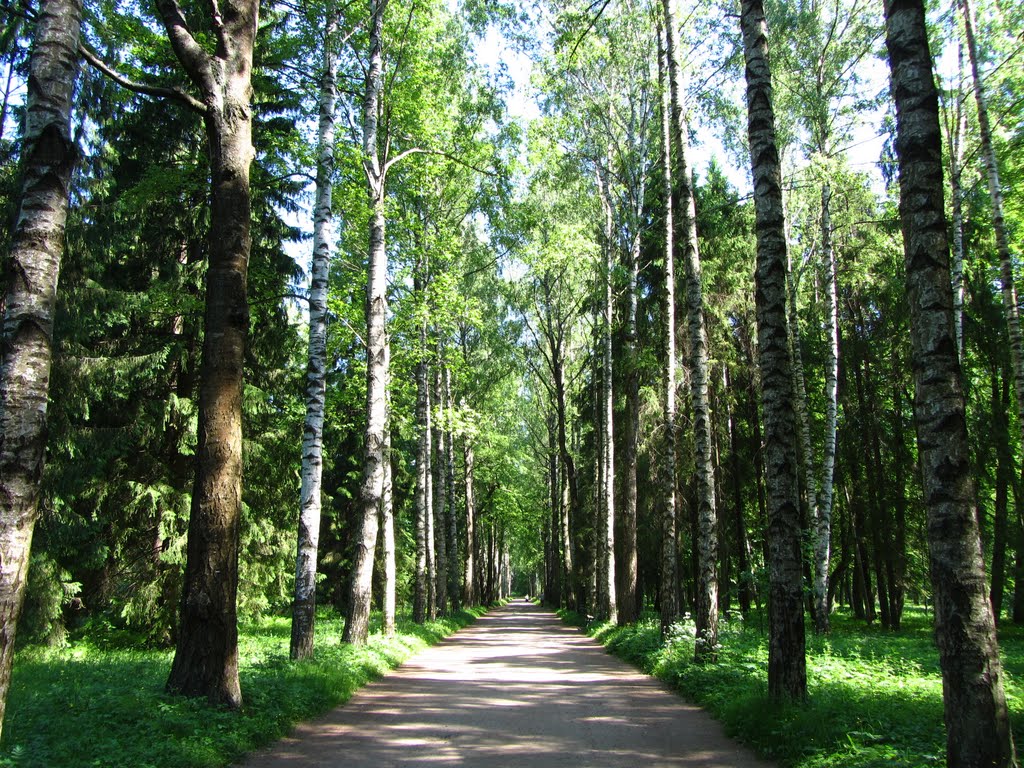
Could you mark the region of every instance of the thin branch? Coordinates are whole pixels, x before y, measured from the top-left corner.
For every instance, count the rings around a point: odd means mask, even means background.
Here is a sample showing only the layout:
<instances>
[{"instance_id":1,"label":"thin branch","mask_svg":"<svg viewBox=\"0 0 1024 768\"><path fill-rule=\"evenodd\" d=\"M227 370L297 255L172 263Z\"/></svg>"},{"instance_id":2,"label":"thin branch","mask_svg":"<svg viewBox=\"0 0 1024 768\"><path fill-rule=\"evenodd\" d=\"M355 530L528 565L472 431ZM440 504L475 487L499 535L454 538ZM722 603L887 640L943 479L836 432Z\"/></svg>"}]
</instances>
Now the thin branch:
<instances>
[{"instance_id":1,"label":"thin branch","mask_svg":"<svg viewBox=\"0 0 1024 768\"><path fill-rule=\"evenodd\" d=\"M568 60L571 61L575 58L576 51L582 42L594 27L601 17L611 0L604 0L601 6L584 31L579 37L573 47ZM593 8L594 4L590 6Z\"/></svg>"},{"instance_id":2,"label":"thin branch","mask_svg":"<svg viewBox=\"0 0 1024 768\"><path fill-rule=\"evenodd\" d=\"M418 147L414 147L403 151L385 163L382 173L385 177L391 167L396 163L410 155L417 154L426 154L443 157L461 165L482 174L493 177L498 175L496 172L483 169L466 162L455 156L443 151Z\"/></svg>"},{"instance_id":3,"label":"thin branch","mask_svg":"<svg viewBox=\"0 0 1024 768\"><path fill-rule=\"evenodd\" d=\"M200 114L206 114L207 106L183 90L176 88L169 88L150 85L133 81L119 73L101 59L84 44L80 43L79 50L85 60L97 70L121 86L131 91L141 94L176 100Z\"/></svg>"}]
</instances>

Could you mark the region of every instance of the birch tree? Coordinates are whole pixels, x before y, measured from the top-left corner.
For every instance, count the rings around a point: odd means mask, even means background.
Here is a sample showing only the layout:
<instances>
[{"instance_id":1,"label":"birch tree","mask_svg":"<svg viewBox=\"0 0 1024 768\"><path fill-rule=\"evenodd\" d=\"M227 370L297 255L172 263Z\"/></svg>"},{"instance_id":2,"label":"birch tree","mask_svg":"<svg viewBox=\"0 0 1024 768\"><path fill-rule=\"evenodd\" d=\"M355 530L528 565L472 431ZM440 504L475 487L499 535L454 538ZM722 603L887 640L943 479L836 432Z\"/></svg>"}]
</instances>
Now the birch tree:
<instances>
[{"instance_id":1,"label":"birch tree","mask_svg":"<svg viewBox=\"0 0 1024 768\"><path fill-rule=\"evenodd\" d=\"M986 95L980 68L979 54L972 8L970 0L959 0L964 22L964 35L970 63L977 113L982 155L986 171L986 177L992 209L992 220L999 262L1004 314L1008 332L1018 422L1024 427L1024 337L1022 337L1019 306L1009 242L1004 213L1004 202L999 167L995 152Z\"/></svg>"},{"instance_id":2,"label":"birch tree","mask_svg":"<svg viewBox=\"0 0 1024 768\"><path fill-rule=\"evenodd\" d=\"M367 358L366 440L360 494L360 530L357 540L343 640L353 644L365 644L368 637L374 555L378 530L378 519L384 484L385 441L388 369L386 317L387 313L386 277L387 269L385 203L385 178L388 167L378 144L378 123L383 77L383 27L387 0L369 0L368 48L369 52L362 113L363 161L370 207L368 279L366 288Z\"/></svg>"},{"instance_id":3,"label":"birch tree","mask_svg":"<svg viewBox=\"0 0 1024 768\"><path fill-rule=\"evenodd\" d=\"M22 176L19 205L12 236L3 309L3 358L0 367L0 626L0 728L4 717L13 661L16 631L23 604L33 531L38 514L40 486L45 460L47 403L52 352L53 320L64 238L71 175L77 153L71 133L72 98L78 73L82 6L80 0L43 0L39 5L29 67L22 146Z\"/></svg>"},{"instance_id":4,"label":"birch tree","mask_svg":"<svg viewBox=\"0 0 1024 768\"><path fill-rule=\"evenodd\" d=\"M704 306L692 174L687 160L688 126L685 111L677 29L671 0L662 0L666 31L666 58L672 117L673 180L678 197L679 235L675 245L680 248L684 268L686 305L690 360L690 379L694 426L698 508L698 525L697 556L698 579L695 622L698 641L695 646L696 660L713 659L718 642L718 527L713 455L712 420L709 398L709 350L704 318Z\"/></svg>"},{"instance_id":5,"label":"birch tree","mask_svg":"<svg viewBox=\"0 0 1024 768\"><path fill-rule=\"evenodd\" d=\"M754 189L757 262L755 273L758 338L758 359L761 379L767 491L770 606L768 692L774 699L805 699L807 692L800 539L800 532L793 380L788 342L786 303L786 250L779 155L775 135L771 72L768 59L768 35L762 0L742 0L740 23L746 64L748 131Z\"/></svg>"},{"instance_id":6,"label":"birch tree","mask_svg":"<svg viewBox=\"0 0 1024 768\"><path fill-rule=\"evenodd\" d=\"M897 120L896 152L899 159L900 217L903 237L907 295L911 313L912 363L915 389L914 414L927 514L930 569L934 595L934 622L942 672L948 767L1006 768L1017 765L991 606L987 593L966 424L965 405L955 338L948 235L946 230L938 104L922 0L885 1L886 39Z\"/></svg>"},{"instance_id":7,"label":"birch tree","mask_svg":"<svg viewBox=\"0 0 1024 768\"><path fill-rule=\"evenodd\" d=\"M294 660L312 656L315 621L317 554L320 527L323 459L322 450L325 400L326 396L327 294L333 226L332 194L333 190L337 56L335 48L338 20L336 15L330 15L324 32L322 69L319 95L318 150L313 227L313 250L311 266L309 304L308 361L306 377L306 410L302 446L300 506L290 655Z\"/></svg>"}]
</instances>

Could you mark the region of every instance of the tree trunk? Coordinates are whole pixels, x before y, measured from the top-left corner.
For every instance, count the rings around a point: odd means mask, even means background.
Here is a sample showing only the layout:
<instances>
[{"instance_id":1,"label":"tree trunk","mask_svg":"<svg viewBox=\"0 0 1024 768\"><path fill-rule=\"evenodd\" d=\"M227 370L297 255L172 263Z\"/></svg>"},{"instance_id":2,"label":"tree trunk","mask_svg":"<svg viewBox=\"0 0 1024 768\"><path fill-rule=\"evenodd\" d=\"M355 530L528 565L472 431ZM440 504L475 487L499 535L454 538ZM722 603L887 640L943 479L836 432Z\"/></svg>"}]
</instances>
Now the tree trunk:
<instances>
[{"instance_id":1,"label":"tree trunk","mask_svg":"<svg viewBox=\"0 0 1024 768\"><path fill-rule=\"evenodd\" d=\"M618 622L621 627L637 621L641 609L638 593L637 516L638 487L637 468L640 419L639 364L637 346L637 326L639 263L641 252L641 237L638 225L629 254L629 307L626 340L628 367L626 375L626 406L625 433L623 439L623 468L625 491L620 517L620 549L622 556L616 560L619 580L618 591Z\"/></svg>"},{"instance_id":2,"label":"tree trunk","mask_svg":"<svg viewBox=\"0 0 1024 768\"><path fill-rule=\"evenodd\" d=\"M455 454L454 435L450 428L451 410L451 372L449 366L444 366L443 373L442 406L446 414L445 423L450 426L447 432L447 450L445 464L446 508L447 538L446 549L448 557L448 592L453 613L461 609L461 594L460 581L462 576L459 565L458 524L455 508Z\"/></svg>"},{"instance_id":3,"label":"tree trunk","mask_svg":"<svg viewBox=\"0 0 1024 768\"><path fill-rule=\"evenodd\" d=\"M546 418L548 437L548 482L550 513L550 559L547 573L548 577L544 596L545 604L555 608L561 607L562 598L562 547L560 542L562 530L561 500L562 496L559 484L560 468L558 457L557 426L557 415L552 409Z\"/></svg>"},{"instance_id":4,"label":"tree trunk","mask_svg":"<svg viewBox=\"0 0 1024 768\"><path fill-rule=\"evenodd\" d=\"M825 291L827 315L825 329L828 340L825 364L825 392L826 404L825 435L820 476L818 480L815 506L814 579L813 587L815 631L820 634L828 633L830 628L828 590L832 518L833 492L838 410L838 368L839 354L837 264L831 237L831 217L830 213L831 191L829 184L824 183L821 193L821 223L822 255L826 269Z\"/></svg>"},{"instance_id":5,"label":"tree trunk","mask_svg":"<svg viewBox=\"0 0 1024 768\"><path fill-rule=\"evenodd\" d=\"M978 118L979 130L992 208L992 220L1000 266L1000 275L1004 310L1010 345L1010 354L1017 407L1018 424L1024 429L1024 341L1022 337L1018 303L1013 270L1013 261L1004 216L1004 204L999 172L980 69L977 43L975 38L973 14L969 0L959 0L963 14L965 35L971 67Z\"/></svg>"},{"instance_id":6,"label":"tree trunk","mask_svg":"<svg viewBox=\"0 0 1024 768\"><path fill-rule=\"evenodd\" d=\"M708 390L708 343L703 314L703 297L696 225L695 200L691 171L687 160L688 128L684 110L680 67L677 56L678 44L671 0L662 0L666 29L666 56L672 115L671 145L676 151L672 174L678 196L679 234L677 247L681 249L684 273L690 360L690 379L694 427L697 492L697 537L695 542L697 571L695 624L696 629L695 660L714 660L717 646L718 628L717 518L712 450L712 423Z\"/></svg>"},{"instance_id":7,"label":"tree trunk","mask_svg":"<svg viewBox=\"0 0 1024 768\"><path fill-rule=\"evenodd\" d=\"M614 543L615 511L615 472L613 362L613 271L615 244L609 170L606 166L603 175L599 171L598 180L605 211L604 234L604 276L603 361L604 371L603 402L603 498L602 513L597 531L600 583L598 587L599 603L599 615L606 621L617 623L617 601L616 597ZM609 146L609 160L612 151Z\"/></svg>"},{"instance_id":8,"label":"tree trunk","mask_svg":"<svg viewBox=\"0 0 1024 768\"><path fill-rule=\"evenodd\" d=\"M1007 539L1008 530L1009 487L1012 480L1013 464L1009 442L1007 408L1009 397L1009 380L1004 375L1001 382L997 372L992 372L992 394L993 427L997 459L991 566L991 578L990 599L992 606L994 619L998 625L1002 611L1005 580Z\"/></svg>"},{"instance_id":9,"label":"tree trunk","mask_svg":"<svg viewBox=\"0 0 1024 768\"><path fill-rule=\"evenodd\" d=\"M794 408L798 430L800 464L798 468L798 478L801 512L801 518L805 520L812 503L817 495L813 486L815 475L815 466L813 445L811 441L810 419L807 405L808 401L800 335L797 300L798 294L798 280L793 268L791 256L787 255L787 268L786 272L787 296L788 342L792 359L792 366L794 385ZM789 244L788 226L786 239L788 255Z\"/></svg>"},{"instance_id":10,"label":"tree trunk","mask_svg":"<svg viewBox=\"0 0 1024 768\"><path fill-rule=\"evenodd\" d=\"M78 51L82 11L81 0L41 0L30 59L21 156L22 178L18 215L13 229L4 302L3 335L4 346L0 380L0 567L0 723L2 727L13 660L17 624L23 605L33 530L37 516L46 445L46 413L52 355L53 322L59 273L63 250L71 174L77 154L69 129L75 80L78 73Z\"/></svg>"},{"instance_id":11,"label":"tree trunk","mask_svg":"<svg viewBox=\"0 0 1024 768\"><path fill-rule=\"evenodd\" d=\"M434 491L433 512L433 534L435 557L435 604L436 614L445 614L447 610L448 598L447 590L448 580L447 532L448 528L446 519L447 505L447 490L445 481L448 447L448 435L443 418L435 429L437 440L436 459L431 463L435 473L432 482ZM435 370L434 380L435 404L443 410L442 375L439 365Z\"/></svg>"},{"instance_id":12,"label":"tree trunk","mask_svg":"<svg viewBox=\"0 0 1024 768\"><path fill-rule=\"evenodd\" d=\"M383 631L386 636L394 636L396 629L396 589L397 585L395 529L393 505L393 481L391 461L391 435L389 427L384 433L384 476L383 480L380 519L384 565L383 624Z\"/></svg>"},{"instance_id":13,"label":"tree trunk","mask_svg":"<svg viewBox=\"0 0 1024 768\"><path fill-rule=\"evenodd\" d=\"M661 520L661 568L659 591L661 633L663 638L678 616L677 586L678 576L676 556L677 540L677 442L676 367L674 242L675 234L673 211L673 186L671 156L671 90L666 53L667 44L664 31L659 29L659 73L661 81L662 168L665 191L664 255L665 263L665 371L663 401L664 412L665 452L662 469L664 497Z\"/></svg>"},{"instance_id":14,"label":"tree trunk","mask_svg":"<svg viewBox=\"0 0 1024 768\"><path fill-rule=\"evenodd\" d=\"M416 406L417 451L416 462L415 511L415 531L416 553L414 584L413 622L422 624L427 620L433 608L430 587L432 562L430 540L432 532L431 454L432 438L427 363L423 358L417 365L416 374L417 393ZM425 356L426 329L424 320L420 328L420 353ZM416 278L416 292L424 291L424 281L421 275Z\"/></svg>"},{"instance_id":15,"label":"tree trunk","mask_svg":"<svg viewBox=\"0 0 1024 768\"><path fill-rule=\"evenodd\" d=\"M914 411L928 522L931 574L934 594L936 638L942 667L948 766L999 768L1017 765L1005 696L992 612L987 593L976 511L960 371L956 350L948 243L943 202L942 158L937 97L922 0L886 1L885 14L892 89L897 113L896 149L900 167L900 215L904 241L907 291L911 315L912 362L915 384Z\"/></svg>"},{"instance_id":16,"label":"tree trunk","mask_svg":"<svg viewBox=\"0 0 1024 768\"><path fill-rule=\"evenodd\" d=\"M737 572L738 597L741 614L745 619L749 616L751 605L751 595L753 587L753 578L748 552L748 539L744 511L743 487L740 461L738 432L731 407L727 406L727 416L730 458L730 476L734 513L735 537L735 547L737 559ZM728 404L731 398L732 379L726 367L724 398Z\"/></svg>"},{"instance_id":17,"label":"tree trunk","mask_svg":"<svg viewBox=\"0 0 1024 768\"><path fill-rule=\"evenodd\" d=\"M191 35L175 0L158 0L158 7L177 58L202 95L211 171L211 206L209 264L206 279L206 305L199 394L198 440L178 641L167 685L168 691L205 696L210 702L236 708L241 705L237 652L237 617L238 551L242 485L242 398L244 353L249 321L246 282L251 239L249 171L254 152L251 139L251 68L258 16L258 0L226 1L215 26L220 41L215 56L209 55Z\"/></svg>"},{"instance_id":18,"label":"tree trunk","mask_svg":"<svg viewBox=\"0 0 1024 768\"><path fill-rule=\"evenodd\" d=\"M462 602L464 606L471 607L478 604L479 596L476 587L476 568L475 557L476 545L475 522L476 514L474 492L474 456L473 447L470 439L467 435L463 440L465 504L466 521L465 538L465 561Z\"/></svg>"},{"instance_id":19,"label":"tree trunk","mask_svg":"<svg viewBox=\"0 0 1024 768\"><path fill-rule=\"evenodd\" d=\"M389 359L387 348L387 270L384 169L381 164L378 148L378 112L383 76L382 38L384 13L387 0L369 0L369 62L363 106L363 161L367 176L370 208L368 277L366 310L367 322L367 385L365 450L359 500L360 522L351 579L349 606L342 640L357 645L365 644L368 639L374 557L379 513L384 484L385 440Z\"/></svg>"},{"instance_id":20,"label":"tree trunk","mask_svg":"<svg viewBox=\"0 0 1024 768\"><path fill-rule=\"evenodd\" d=\"M952 114L947 124L948 132L950 183L952 200L952 280L954 311L954 323L958 354L962 361L965 352L963 330L964 272L964 228L962 179L963 157L963 144L966 132L966 114L963 89L964 77L963 47L962 42L958 47L959 75Z\"/></svg>"},{"instance_id":21,"label":"tree trunk","mask_svg":"<svg viewBox=\"0 0 1024 768\"><path fill-rule=\"evenodd\" d=\"M290 656L294 659L308 658L313 654L315 620L317 556L321 513L322 443L326 389L326 325L327 295L332 236L332 203L334 159L336 84L336 58L333 47L338 16L331 14L324 34L323 65L319 102L318 148L309 308L308 361L306 380L306 411L303 435L300 503Z\"/></svg>"},{"instance_id":22,"label":"tree trunk","mask_svg":"<svg viewBox=\"0 0 1024 768\"><path fill-rule=\"evenodd\" d=\"M768 500L768 525L770 578L769 693L772 698L803 700L807 693L800 524L796 450L797 442L792 372L788 344L786 305L786 248L781 188L781 171L776 141L770 72L767 54L767 26L761 0L742 0L741 23L746 65L749 140L754 184L757 265L755 274L759 361L762 385Z\"/></svg>"}]
</instances>

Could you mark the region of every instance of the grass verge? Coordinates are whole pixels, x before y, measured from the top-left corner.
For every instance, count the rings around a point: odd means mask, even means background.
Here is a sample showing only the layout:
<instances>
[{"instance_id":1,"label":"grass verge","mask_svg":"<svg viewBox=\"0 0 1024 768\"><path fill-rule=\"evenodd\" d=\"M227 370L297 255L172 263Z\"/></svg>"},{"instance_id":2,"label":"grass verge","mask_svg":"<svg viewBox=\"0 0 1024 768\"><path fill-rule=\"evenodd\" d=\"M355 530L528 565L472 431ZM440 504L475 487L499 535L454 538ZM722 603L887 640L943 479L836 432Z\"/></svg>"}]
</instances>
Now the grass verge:
<instances>
[{"instance_id":1,"label":"grass verge","mask_svg":"<svg viewBox=\"0 0 1024 768\"><path fill-rule=\"evenodd\" d=\"M422 625L400 620L395 637L372 635L368 645L357 648L340 642L343 621L336 617L318 617L316 657L308 662L289 661L290 620L276 617L240 629L239 652L240 674L244 704L240 713L209 706L204 700L168 695L163 691L172 656L171 651L118 648L118 636L80 640L63 649L25 648L16 657L0 754L0 768L220 768L286 734L298 722L316 716L347 700L359 687L484 614L484 609L474 609Z\"/></svg>"},{"instance_id":2,"label":"grass verge","mask_svg":"<svg viewBox=\"0 0 1024 768\"><path fill-rule=\"evenodd\" d=\"M899 633L866 626L841 613L834 616L832 634L823 638L808 634L809 701L802 704L776 705L767 698L767 623L756 618L746 623L736 618L722 622L718 663L693 664L694 626L688 619L675 625L664 643L660 637L658 616L646 615L635 625L588 624L582 616L561 610L563 620L584 627L613 653L677 688L686 698L702 706L722 723L727 733L782 766L797 768L912 768L946 764L940 670L929 617L921 609L908 609ZM1000 628L1007 692L1016 744L1024 743L1024 650L1024 630L1017 627Z\"/></svg>"}]
</instances>

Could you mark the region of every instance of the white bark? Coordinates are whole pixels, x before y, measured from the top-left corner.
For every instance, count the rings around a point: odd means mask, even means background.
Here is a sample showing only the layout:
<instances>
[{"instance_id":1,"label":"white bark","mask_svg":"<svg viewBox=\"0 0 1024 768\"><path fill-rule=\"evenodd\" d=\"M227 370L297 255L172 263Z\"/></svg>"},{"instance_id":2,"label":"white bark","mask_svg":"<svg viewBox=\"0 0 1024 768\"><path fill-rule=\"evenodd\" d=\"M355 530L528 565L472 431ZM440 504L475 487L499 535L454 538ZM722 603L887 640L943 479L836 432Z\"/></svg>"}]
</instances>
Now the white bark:
<instances>
[{"instance_id":1,"label":"white bark","mask_svg":"<svg viewBox=\"0 0 1024 768\"><path fill-rule=\"evenodd\" d=\"M666 46L663 33L659 38L659 67L662 84L662 98L661 109L662 125L663 177L665 189L665 227L664 231L666 354L664 390L664 422L666 447L663 465L664 499L661 525L662 541L660 590L661 632L663 637L677 617L676 592L677 577L676 558L676 467L677 463L676 432L677 407L676 402L676 349L675 316L674 225L672 198L673 180L671 166L671 96L665 50Z\"/></svg>"},{"instance_id":2,"label":"white bark","mask_svg":"<svg viewBox=\"0 0 1024 768\"><path fill-rule=\"evenodd\" d=\"M604 210L604 250L603 280L605 292L604 302L603 335L604 384L603 393L603 421L604 435L602 440L603 454L602 490L604 501L598 532L600 565L598 569L601 581L598 590L601 617L606 621L617 622L614 543L615 498L614 437L613 414L614 410L612 337L613 331L613 255L614 251L613 218L608 173L606 168L598 171L598 184Z\"/></svg>"},{"instance_id":3,"label":"white bark","mask_svg":"<svg viewBox=\"0 0 1024 768\"><path fill-rule=\"evenodd\" d=\"M333 224L332 203L334 160L336 86L336 58L333 47L338 17L332 16L328 21L324 42L322 78L319 101L318 149L309 307L308 362L306 378L306 411L302 445L301 485L296 568L296 576L290 656L294 659L307 658L313 651L318 540L321 514L322 468L322 439L326 390L326 335L327 295Z\"/></svg>"},{"instance_id":4,"label":"white bark","mask_svg":"<svg viewBox=\"0 0 1024 768\"><path fill-rule=\"evenodd\" d=\"M47 402L52 351L53 319L64 238L70 180L76 152L69 128L75 79L78 72L78 51L82 10L80 0L44 0L39 6L30 64L22 155L24 174L7 267L10 277L4 299L3 334L4 352L0 374L0 727L3 721L13 659L16 629L21 610L45 457Z\"/></svg>"},{"instance_id":5,"label":"white bark","mask_svg":"<svg viewBox=\"0 0 1024 768\"><path fill-rule=\"evenodd\" d=\"M384 478L382 491L381 510L382 542L384 562L383 628L385 636L394 636L396 628L396 553L393 502L393 483L391 461L391 434L389 428L385 433L384 456Z\"/></svg>"},{"instance_id":6,"label":"white bark","mask_svg":"<svg viewBox=\"0 0 1024 768\"><path fill-rule=\"evenodd\" d=\"M837 265L831 237L831 218L830 214L831 190L827 182L822 187L821 210L822 254L826 268L825 292L826 302L826 333L828 337L825 364L825 388L826 404L825 435L820 476L818 482L814 508L816 528L814 555L814 576L813 593L815 605L814 615L816 631L823 634L829 631L828 581L829 577L831 525L838 408L838 357L839 353L838 324Z\"/></svg>"},{"instance_id":7,"label":"white bark","mask_svg":"<svg viewBox=\"0 0 1024 768\"><path fill-rule=\"evenodd\" d=\"M681 229L680 239L684 268L694 427L698 506L698 569L695 659L714 659L718 642L718 559L717 518L712 437L712 422L709 398L708 343L703 311L702 275L696 226L695 198L691 170L687 162L688 128L683 103L681 68L677 57L678 45L672 0L663 0L667 37L666 57L668 68L675 141L671 144L676 151L673 176L677 186Z\"/></svg>"},{"instance_id":8,"label":"white bark","mask_svg":"<svg viewBox=\"0 0 1024 768\"><path fill-rule=\"evenodd\" d=\"M343 638L347 643L364 644L368 638L373 569L379 513L384 483L384 450L387 406L386 397L389 367L386 324L387 308L387 255L385 246L384 175L378 148L378 112L383 76L382 38L384 12L388 0L370 0L369 48L370 52L363 111L363 163L367 178L371 215L369 225L369 257L367 291L367 393L366 410L367 420L364 464L360 490L361 530L357 543L352 576L349 606Z\"/></svg>"}]
</instances>

